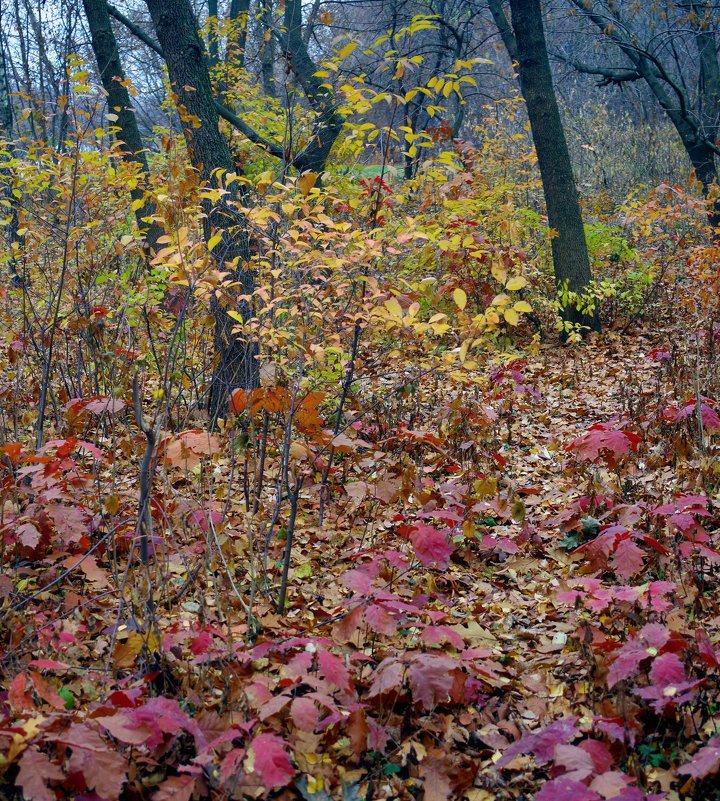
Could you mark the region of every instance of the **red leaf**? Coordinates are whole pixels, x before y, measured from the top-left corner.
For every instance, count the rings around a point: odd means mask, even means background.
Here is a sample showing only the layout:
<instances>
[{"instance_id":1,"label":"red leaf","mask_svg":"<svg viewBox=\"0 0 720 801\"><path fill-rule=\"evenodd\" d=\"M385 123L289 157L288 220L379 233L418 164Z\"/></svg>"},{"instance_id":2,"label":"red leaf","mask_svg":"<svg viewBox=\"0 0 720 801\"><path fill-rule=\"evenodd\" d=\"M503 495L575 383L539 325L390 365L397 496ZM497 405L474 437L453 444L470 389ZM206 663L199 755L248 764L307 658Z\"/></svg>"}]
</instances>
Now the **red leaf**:
<instances>
[{"instance_id":1,"label":"red leaf","mask_svg":"<svg viewBox=\"0 0 720 801\"><path fill-rule=\"evenodd\" d=\"M426 710L430 710L438 704L447 702L454 682L454 674L457 668L456 662L448 656L428 654L422 654L413 658L410 663L408 672L409 682L414 702L420 702Z\"/></svg>"},{"instance_id":2,"label":"red leaf","mask_svg":"<svg viewBox=\"0 0 720 801\"><path fill-rule=\"evenodd\" d=\"M8 700L11 706L18 710L22 710L31 709L35 706L30 692L26 690L26 681L27 675L24 673L19 673L12 681L8 689Z\"/></svg>"},{"instance_id":3,"label":"red leaf","mask_svg":"<svg viewBox=\"0 0 720 801\"><path fill-rule=\"evenodd\" d=\"M709 741L707 745L699 749L690 762L678 768L678 773L689 775L697 779L702 779L720 770L720 737L715 737Z\"/></svg>"},{"instance_id":4,"label":"red leaf","mask_svg":"<svg viewBox=\"0 0 720 801\"><path fill-rule=\"evenodd\" d=\"M441 570L445 570L448 566L450 557L454 551L453 547L448 541L446 533L424 524L416 524L415 529L409 537L415 549L415 555L424 567L436 567Z\"/></svg>"},{"instance_id":5,"label":"red leaf","mask_svg":"<svg viewBox=\"0 0 720 801\"><path fill-rule=\"evenodd\" d=\"M36 693L43 700L55 708L61 710L65 710L65 702L51 686L37 673L30 671L29 675Z\"/></svg>"},{"instance_id":6,"label":"red leaf","mask_svg":"<svg viewBox=\"0 0 720 801\"><path fill-rule=\"evenodd\" d=\"M119 752L109 750L108 746L98 733L83 725L73 724L68 733L59 740L72 747L72 753L68 765L69 773L82 772L87 785L106 801L118 801L123 786L127 777L127 761Z\"/></svg>"},{"instance_id":7,"label":"red leaf","mask_svg":"<svg viewBox=\"0 0 720 801\"><path fill-rule=\"evenodd\" d=\"M267 789L275 789L286 786L293 778L295 771L286 748L285 740L275 735L264 733L254 737L249 750L254 756L254 771L260 775L262 782Z\"/></svg>"},{"instance_id":8,"label":"red leaf","mask_svg":"<svg viewBox=\"0 0 720 801\"><path fill-rule=\"evenodd\" d=\"M65 778L62 770L45 755L33 746L25 750L19 762L19 771L15 781L16 785L22 789L24 800L29 801L56 801L56 793L47 786L47 781L60 781Z\"/></svg>"},{"instance_id":9,"label":"red leaf","mask_svg":"<svg viewBox=\"0 0 720 801\"><path fill-rule=\"evenodd\" d=\"M605 458L611 466L623 456L636 449L641 439L638 435L620 430L612 429L602 423L591 426L587 433L571 441L568 446L568 450L574 450L580 458L590 461L595 461L601 456Z\"/></svg>"},{"instance_id":10,"label":"red leaf","mask_svg":"<svg viewBox=\"0 0 720 801\"><path fill-rule=\"evenodd\" d=\"M64 663L52 660L44 659L37 659L29 662L27 667L34 667L47 670L60 671L68 670L71 667Z\"/></svg>"}]
</instances>

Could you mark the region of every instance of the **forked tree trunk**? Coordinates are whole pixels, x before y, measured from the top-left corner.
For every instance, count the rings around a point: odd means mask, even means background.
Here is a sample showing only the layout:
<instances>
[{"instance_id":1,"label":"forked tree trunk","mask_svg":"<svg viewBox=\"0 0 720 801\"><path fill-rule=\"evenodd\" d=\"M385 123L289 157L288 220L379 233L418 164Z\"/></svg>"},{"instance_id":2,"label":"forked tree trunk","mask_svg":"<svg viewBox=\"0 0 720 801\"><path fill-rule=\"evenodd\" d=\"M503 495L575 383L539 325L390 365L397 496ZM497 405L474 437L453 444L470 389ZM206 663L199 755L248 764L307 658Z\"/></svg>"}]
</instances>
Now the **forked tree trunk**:
<instances>
[{"instance_id":1,"label":"forked tree trunk","mask_svg":"<svg viewBox=\"0 0 720 801\"><path fill-rule=\"evenodd\" d=\"M218 113L213 97L205 52L198 30L198 25L189 0L146 0L167 66L170 82L182 117L186 118L184 133L190 158L202 181L213 187L218 187L218 171L229 173L235 171L228 143L218 128ZM258 369L254 346L232 333L237 324L228 314L228 310L239 312L246 319L250 316L251 306L246 300L225 302L215 297L212 302L212 310L216 320L215 345L217 364L211 388L209 407L213 418L226 411L230 391L238 387L249 388L257 385ZM207 242L216 233L221 234L221 241L212 251L220 270L234 270L233 278L238 282L237 294L250 296L254 289L254 277L249 267L250 248L246 219L236 206L238 183L232 183L219 203L203 200L203 230Z\"/></svg>"}]
</instances>

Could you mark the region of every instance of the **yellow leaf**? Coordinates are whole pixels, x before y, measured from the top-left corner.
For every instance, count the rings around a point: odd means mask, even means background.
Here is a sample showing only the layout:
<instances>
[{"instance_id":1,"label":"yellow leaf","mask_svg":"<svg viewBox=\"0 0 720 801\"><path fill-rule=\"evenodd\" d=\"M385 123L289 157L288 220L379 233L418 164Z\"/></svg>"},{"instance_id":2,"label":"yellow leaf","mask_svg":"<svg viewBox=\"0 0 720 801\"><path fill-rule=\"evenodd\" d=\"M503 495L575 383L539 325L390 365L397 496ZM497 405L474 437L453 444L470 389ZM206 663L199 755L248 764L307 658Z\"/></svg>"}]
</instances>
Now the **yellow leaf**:
<instances>
[{"instance_id":1,"label":"yellow leaf","mask_svg":"<svg viewBox=\"0 0 720 801\"><path fill-rule=\"evenodd\" d=\"M216 234L210 238L207 244L208 249L211 251L221 242L222 238L222 234Z\"/></svg>"},{"instance_id":2,"label":"yellow leaf","mask_svg":"<svg viewBox=\"0 0 720 801\"><path fill-rule=\"evenodd\" d=\"M384 302L385 306L392 316L402 319L403 315L402 308L400 304L396 298L392 298Z\"/></svg>"},{"instance_id":3,"label":"yellow leaf","mask_svg":"<svg viewBox=\"0 0 720 801\"><path fill-rule=\"evenodd\" d=\"M517 291L523 288L527 285L527 281L524 277L520 276L515 276L510 279L506 285L506 289L510 291Z\"/></svg>"},{"instance_id":4,"label":"yellow leaf","mask_svg":"<svg viewBox=\"0 0 720 801\"><path fill-rule=\"evenodd\" d=\"M532 310L530 304L525 301L518 301L513 306L514 310L521 313L530 313Z\"/></svg>"},{"instance_id":5,"label":"yellow leaf","mask_svg":"<svg viewBox=\"0 0 720 801\"><path fill-rule=\"evenodd\" d=\"M297 184L300 191L303 195L307 196L315 185L316 182L319 176L319 173L311 171L306 171L299 177Z\"/></svg>"},{"instance_id":6,"label":"yellow leaf","mask_svg":"<svg viewBox=\"0 0 720 801\"><path fill-rule=\"evenodd\" d=\"M357 48L358 44L357 42L348 42L338 53L338 59L341 60L345 59L348 56Z\"/></svg>"},{"instance_id":7,"label":"yellow leaf","mask_svg":"<svg viewBox=\"0 0 720 801\"><path fill-rule=\"evenodd\" d=\"M467 303L467 296L464 290L460 288L456 288L453 293L453 298L455 303L461 311L464 309Z\"/></svg>"},{"instance_id":8,"label":"yellow leaf","mask_svg":"<svg viewBox=\"0 0 720 801\"><path fill-rule=\"evenodd\" d=\"M517 312L513 309L505 309L503 313L505 319L507 323L513 326L517 325L519 321L519 316Z\"/></svg>"}]
</instances>

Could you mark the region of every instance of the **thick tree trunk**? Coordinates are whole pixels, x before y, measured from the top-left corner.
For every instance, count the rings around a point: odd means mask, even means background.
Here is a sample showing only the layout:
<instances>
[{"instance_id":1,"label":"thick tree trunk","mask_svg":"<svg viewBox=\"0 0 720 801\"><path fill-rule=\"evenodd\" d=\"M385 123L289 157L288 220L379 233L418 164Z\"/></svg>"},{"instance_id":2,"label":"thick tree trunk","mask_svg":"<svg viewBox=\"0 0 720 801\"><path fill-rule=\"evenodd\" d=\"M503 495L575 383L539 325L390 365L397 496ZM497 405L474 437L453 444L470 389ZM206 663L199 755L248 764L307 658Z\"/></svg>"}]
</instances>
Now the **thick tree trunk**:
<instances>
[{"instance_id":1,"label":"thick tree trunk","mask_svg":"<svg viewBox=\"0 0 720 801\"><path fill-rule=\"evenodd\" d=\"M182 116L188 114L200 123L198 128L190 122L183 127L190 158L202 181L212 186L218 186L217 171L235 172L228 144L218 127L218 112L213 99L206 58L196 19L188 0L146 0L168 69L169 79ZM213 417L225 413L230 392L237 387L249 388L257 384L258 368L254 346L233 334L232 330L237 324L228 314L224 303L216 299L211 304L216 320L215 345L218 362L211 389L209 407ZM254 277L248 266L250 251L246 221L235 205L237 183L232 183L220 203L202 202L206 217L203 221L204 235L208 241L216 231L222 235L221 241L212 251L220 270L233 269L238 294L250 296L254 289ZM233 302L231 310L239 312L246 319L250 316L251 306L246 300Z\"/></svg>"},{"instance_id":2,"label":"thick tree trunk","mask_svg":"<svg viewBox=\"0 0 720 801\"><path fill-rule=\"evenodd\" d=\"M139 165L141 171L138 186L129 191L133 201L146 201L135 212L138 228L145 233L146 252L150 254L157 249L158 238L163 235L163 228L155 222L147 223L142 218L154 216L155 204L147 197L149 169L141 137L122 68L116 40L105 0L82 0L90 31L92 47L97 63L101 81L106 92L109 111L117 116L118 138L123 159Z\"/></svg>"},{"instance_id":3,"label":"thick tree trunk","mask_svg":"<svg viewBox=\"0 0 720 801\"><path fill-rule=\"evenodd\" d=\"M568 149L554 91L545 40L539 0L510 0L512 24L517 51L519 80L526 104L539 165L547 209L549 226L557 232L551 243L556 283L560 286L566 283L571 292L582 293L592 279L582 217ZM597 315L585 315L574 308L568 308L563 312L567 321L599 330L599 319Z\"/></svg>"}]
</instances>

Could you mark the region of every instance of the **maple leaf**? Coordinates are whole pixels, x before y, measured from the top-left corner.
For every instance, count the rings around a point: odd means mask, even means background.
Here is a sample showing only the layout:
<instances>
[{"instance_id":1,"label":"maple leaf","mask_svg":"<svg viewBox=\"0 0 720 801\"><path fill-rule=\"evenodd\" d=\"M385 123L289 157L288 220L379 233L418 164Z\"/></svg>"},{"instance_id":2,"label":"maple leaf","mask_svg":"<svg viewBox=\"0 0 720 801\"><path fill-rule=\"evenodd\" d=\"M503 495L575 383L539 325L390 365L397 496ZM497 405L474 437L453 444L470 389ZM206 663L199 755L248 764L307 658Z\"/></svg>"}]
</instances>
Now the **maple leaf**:
<instances>
[{"instance_id":1,"label":"maple leaf","mask_svg":"<svg viewBox=\"0 0 720 801\"><path fill-rule=\"evenodd\" d=\"M40 542L42 536L39 530L30 522L26 522L17 526L16 530L16 534L21 544L34 550Z\"/></svg>"},{"instance_id":2,"label":"maple leaf","mask_svg":"<svg viewBox=\"0 0 720 801\"><path fill-rule=\"evenodd\" d=\"M669 703L677 704L684 703L692 697L692 691L703 682L699 681L688 681L683 664L677 655L673 653L665 653L654 660L650 673L651 686L634 690L637 695L652 702L653 709L661 714Z\"/></svg>"},{"instance_id":3,"label":"maple leaf","mask_svg":"<svg viewBox=\"0 0 720 801\"><path fill-rule=\"evenodd\" d=\"M275 789L286 786L294 777L295 771L286 748L285 740L276 735L264 733L254 737L249 749L254 771L259 774L263 784L268 789Z\"/></svg>"},{"instance_id":4,"label":"maple leaf","mask_svg":"<svg viewBox=\"0 0 720 801\"><path fill-rule=\"evenodd\" d=\"M338 687L340 689L349 691L351 688L350 677L347 669L342 659L336 655L324 650L319 650L317 656L320 671L326 680Z\"/></svg>"},{"instance_id":5,"label":"maple leaf","mask_svg":"<svg viewBox=\"0 0 720 801\"><path fill-rule=\"evenodd\" d=\"M426 567L435 567L441 570L447 569L454 548L448 541L446 533L424 524L415 524L415 530L410 534L410 539L415 549L415 554L419 562Z\"/></svg>"},{"instance_id":6,"label":"maple leaf","mask_svg":"<svg viewBox=\"0 0 720 801\"><path fill-rule=\"evenodd\" d=\"M319 712L313 700L306 696L301 696L293 699L290 708L290 715L296 727L302 731L310 733L314 732L318 723L319 717Z\"/></svg>"},{"instance_id":7,"label":"maple leaf","mask_svg":"<svg viewBox=\"0 0 720 801\"><path fill-rule=\"evenodd\" d=\"M585 785L566 776L562 776L548 783L544 784L540 790L535 796L535 801L602 801L602 797Z\"/></svg>"},{"instance_id":8,"label":"maple leaf","mask_svg":"<svg viewBox=\"0 0 720 801\"><path fill-rule=\"evenodd\" d=\"M626 580L642 571L644 564L644 553L631 538L627 537L620 540L615 549L612 561L612 568L617 575Z\"/></svg>"},{"instance_id":9,"label":"maple leaf","mask_svg":"<svg viewBox=\"0 0 720 801\"><path fill-rule=\"evenodd\" d=\"M578 719L575 715L557 720L538 732L525 732L520 739L507 748L498 762L498 767L502 767L507 764L518 754L530 753L534 755L537 764L543 764L553 759L555 747L559 744L564 744L576 737L579 732L576 725Z\"/></svg>"},{"instance_id":10,"label":"maple leaf","mask_svg":"<svg viewBox=\"0 0 720 801\"><path fill-rule=\"evenodd\" d=\"M576 452L581 459L593 462L602 456L613 467L621 457L635 451L641 439L637 434L611 428L607 425L598 423L590 427L588 432L573 440L568 444L567 448Z\"/></svg>"},{"instance_id":11,"label":"maple leaf","mask_svg":"<svg viewBox=\"0 0 720 801\"><path fill-rule=\"evenodd\" d=\"M670 639L670 633L666 627L658 624L648 624L641 629L639 638L634 638L625 643L619 651L608 672L607 684L610 689L620 681L629 678L637 673L640 665L645 659L654 658Z\"/></svg>"},{"instance_id":12,"label":"maple leaf","mask_svg":"<svg viewBox=\"0 0 720 801\"><path fill-rule=\"evenodd\" d=\"M88 525L89 515L85 510L78 506L71 506L55 503L50 503L45 508L45 512L51 520L56 530L66 543L78 543L88 532Z\"/></svg>"},{"instance_id":13,"label":"maple leaf","mask_svg":"<svg viewBox=\"0 0 720 801\"><path fill-rule=\"evenodd\" d=\"M409 684L414 702L420 702L425 709L429 710L438 704L448 702L458 664L451 658L443 655L431 654L420 654L410 661L408 672Z\"/></svg>"},{"instance_id":14,"label":"maple leaf","mask_svg":"<svg viewBox=\"0 0 720 801\"><path fill-rule=\"evenodd\" d=\"M453 796L453 789L446 761L438 750L439 755L426 758L420 763L419 773L422 780L423 794L423 801L446 801Z\"/></svg>"},{"instance_id":15,"label":"maple leaf","mask_svg":"<svg viewBox=\"0 0 720 801\"><path fill-rule=\"evenodd\" d=\"M403 678L404 669L402 664L396 657L386 657L378 666L374 671L372 683L367 693L368 697L374 697L390 691L396 691L401 687Z\"/></svg>"},{"instance_id":16,"label":"maple leaf","mask_svg":"<svg viewBox=\"0 0 720 801\"><path fill-rule=\"evenodd\" d=\"M32 746L25 750L18 763L19 771L15 781L16 785L22 789L24 798L28 801L56 801L56 793L48 787L48 781L62 781L65 777L63 771L35 746Z\"/></svg>"},{"instance_id":17,"label":"maple leaf","mask_svg":"<svg viewBox=\"0 0 720 801\"><path fill-rule=\"evenodd\" d=\"M554 761L555 765L564 768L567 773L572 775L567 777L577 781L581 781L588 778L596 772L594 763L591 754L579 746L561 743L555 746L554 753Z\"/></svg>"},{"instance_id":18,"label":"maple leaf","mask_svg":"<svg viewBox=\"0 0 720 801\"><path fill-rule=\"evenodd\" d=\"M689 775L697 779L703 779L712 774L717 773L720 769L720 737L715 737L697 751L690 762L678 768L678 773L685 775Z\"/></svg>"}]
</instances>

